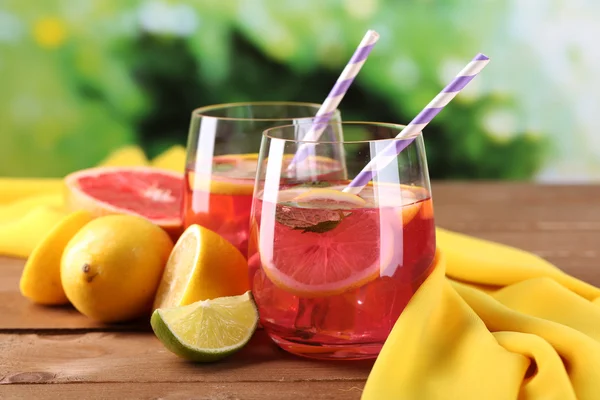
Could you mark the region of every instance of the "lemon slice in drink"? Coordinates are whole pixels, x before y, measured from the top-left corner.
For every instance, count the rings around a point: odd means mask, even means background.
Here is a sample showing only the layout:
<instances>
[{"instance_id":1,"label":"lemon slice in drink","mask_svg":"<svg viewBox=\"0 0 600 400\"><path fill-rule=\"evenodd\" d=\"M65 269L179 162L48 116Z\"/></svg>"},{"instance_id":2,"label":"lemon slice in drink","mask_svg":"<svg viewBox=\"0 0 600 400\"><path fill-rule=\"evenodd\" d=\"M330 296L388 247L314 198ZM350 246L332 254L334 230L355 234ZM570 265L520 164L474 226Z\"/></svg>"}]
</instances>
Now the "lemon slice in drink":
<instances>
[{"instance_id":1,"label":"lemon slice in drink","mask_svg":"<svg viewBox=\"0 0 600 400\"><path fill-rule=\"evenodd\" d=\"M358 196L350 193L346 193L342 191L328 188L315 188L302 193L291 200L297 203L301 206L305 204L313 208L337 208L335 209L360 207L366 204L365 200Z\"/></svg>"},{"instance_id":2,"label":"lemon slice in drink","mask_svg":"<svg viewBox=\"0 0 600 400\"><path fill-rule=\"evenodd\" d=\"M399 223L403 226L405 226L414 219L414 218L419 212L421 208L421 203L419 202L415 192L409 189L403 188L397 202L390 205L395 208L395 212L398 217ZM385 207L385 200L381 201L380 201ZM399 202L400 206L397 206Z\"/></svg>"},{"instance_id":3,"label":"lemon slice in drink","mask_svg":"<svg viewBox=\"0 0 600 400\"><path fill-rule=\"evenodd\" d=\"M175 354L186 359L199 362L211 362L219 360L232 354L240 349L249 341L257 327L258 319L258 312L249 290L242 295L216 298L217 299L199 301L186 306L155 310L151 318L151 325L156 335L166 348Z\"/></svg>"},{"instance_id":4,"label":"lemon slice in drink","mask_svg":"<svg viewBox=\"0 0 600 400\"><path fill-rule=\"evenodd\" d=\"M421 209L421 202L419 201L422 197L422 188L414 186L380 182L368 185L360 194L365 199L368 204L376 204L380 207L394 209L401 226L405 226L414 219Z\"/></svg>"}]
</instances>

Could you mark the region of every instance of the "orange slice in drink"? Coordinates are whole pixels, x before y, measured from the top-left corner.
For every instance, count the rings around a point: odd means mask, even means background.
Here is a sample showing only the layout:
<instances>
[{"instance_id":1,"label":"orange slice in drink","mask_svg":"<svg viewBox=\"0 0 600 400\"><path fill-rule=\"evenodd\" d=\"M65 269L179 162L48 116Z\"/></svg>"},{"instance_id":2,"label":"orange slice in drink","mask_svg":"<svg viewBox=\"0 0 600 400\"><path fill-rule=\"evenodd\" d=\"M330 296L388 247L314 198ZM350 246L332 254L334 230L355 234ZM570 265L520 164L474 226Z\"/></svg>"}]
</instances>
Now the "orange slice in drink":
<instances>
[{"instance_id":1,"label":"orange slice in drink","mask_svg":"<svg viewBox=\"0 0 600 400\"><path fill-rule=\"evenodd\" d=\"M432 219L434 216L434 212L432 199L431 198L423 202L422 211L421 215L423 219Z\"/></svg>"},{"instance_id":2,"label":"orange slice in drink","mask_svg":"<svg viewBox=\"0 0 600 400\"><path fill-rule=\"evenodd\" d=\"M419 212L421 208L421 202L419 202L417 197L415 193L409 189L402 189L402 206L397 209L396 213L398 216L402 225L404 226L411 222L414 218Z\"/></svg>"},{"instance_id":3,"label":"orange slice in drink","mask_svg":"<svg viewBox=\"0 0 600 400\"><path fill-rule=\"evenodd\" d=\"M342 293L361 286L379 277L382 266L391 262L394 251L390 244L394 233L389 224L380 215L377 208L363 208L347 209L349 204L359 207L364 204L364 200L355 195L338 192L330 189L315 189L295 198L304 202L301 207L278 205L276 209L275 221L269 222L269 218L262 217L259 245L263 270L266 275L275 285L288 292L303 297L323 297ZM302 222L330 218L337 213L339 220L328 220L334 224L326 229L309 231L302 226L296 228L280 221L297 221ZM327 208L322 208L321 204L327 204ZM336 200L340 206L335 207Z\"/></svg>"},{"instance_id":4,"label":"orange slice in drink","mask_svg":"<svg viewBox=\"0 0 600 400\"><path fill-rule=\"evenodd\" d=\"M400 221L401 225L407 225L420 211L422 204L419 200L422 198L420 192L421 188L414 186L377 182L366 187L361 193L367 202L374 202L380 207L394 209L397 216Z\"/></svg>"}]
</instances>

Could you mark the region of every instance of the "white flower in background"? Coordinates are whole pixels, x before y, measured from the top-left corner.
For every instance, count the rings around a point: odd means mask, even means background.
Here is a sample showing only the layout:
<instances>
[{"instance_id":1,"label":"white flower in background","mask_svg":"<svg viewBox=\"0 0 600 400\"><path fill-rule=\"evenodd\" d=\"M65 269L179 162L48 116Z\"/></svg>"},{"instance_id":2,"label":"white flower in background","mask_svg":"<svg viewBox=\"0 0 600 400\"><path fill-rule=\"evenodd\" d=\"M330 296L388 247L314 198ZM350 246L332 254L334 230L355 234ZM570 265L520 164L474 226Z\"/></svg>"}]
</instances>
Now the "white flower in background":
<instances>
[{"instance_id":1,"label":"white flower in background","mask_svg":"<svg viewBox=\"0 0 600 400\"><path fill-rule=\"evenodd\" d=\"M518 134L521 133L518 124L518 119L514 111L506 108L499 108L488 111L484 114L481 122L483 127L489 135L502 142L507 141L511 139Z\"/></svg>"},{"instance_id":2,"label":"white flower in background","mask_svg":"<svg viewBox=\"0 0 600 400\"><path fill-rule=\"evenodd\" d=\"M241 2L237 12L239 16L239 22L245 25L248 29L259 33L256 38L264 45L264 50L272 57L279 60L285 60L294 55L300 46L300 41L281 20L273 16L270 11L259 2L247 0Z\"/></svg>"},{"instance_id":3,"label":"white flower in background","mask_svg":"<svg viewBox=\"0 0 600 400\"><path fill-rule=\"evenodd\" d=\"M24 32L24 28L23 24L14 14L6 12L0 11L0 42L11 43L15 43L22 37Z\"/></svg>"},{"instance_id":4,"label":"white flower in background","mask_svg":"<svg viewBox=\"0 0 600 400\"><path fill-rule=\"evenodd\" d=\"M29 122L38 120L42 116L43 110L43 105L40 99L30 93L21 93L13 99L10 105L10 112L12 115L14 121L18 124L26 125Z\"/></svg>"},{"instance_id":5,"label":"white flower in background","mask_svg":"<svg viewBox=\"0 0 600 400\"><path fill-rule=\"evenodd\" d=\"M405 90L411 90L417 87L419 82L420 76L419 68L413 59L406 56L398 56L391 61L389 65L388 73L392 82Z\"/></svg>"},{"instance_id":6,"label":"white flower in background","mask_svg":"<svg viewBox=\"0 0 600 400\"><path fill-rule=\"evenodd\" d=\"M600 75L598 71L600 64L600 49L596 43L600 35L600 2L596 0L558 0L551 2L544 0L511 0L503 34L483 39L482 47L493 60L481 81L493 92L510 93L518 99L519 114L524 116L525 130L535 129L550 137L556 151L536 179L547 181L577 181L582 179L599 180L600 175L600 119L597 115L600 108Z\"/></svg>"},{"instance_id":7,"label":"white flower in background","mask_svg":"<svg viewBox=\"0 0 600 400\"><path fill-rule=\"evenodd\" d=\"M195 32L199 24L199 19L194 9L188 5L184 4L170 4L159 1L150 1L142 4L139 13L139 20L143 29L149 32L159 34L170 34L183 37L188 36Z\"/></svg>"}]
</instances>

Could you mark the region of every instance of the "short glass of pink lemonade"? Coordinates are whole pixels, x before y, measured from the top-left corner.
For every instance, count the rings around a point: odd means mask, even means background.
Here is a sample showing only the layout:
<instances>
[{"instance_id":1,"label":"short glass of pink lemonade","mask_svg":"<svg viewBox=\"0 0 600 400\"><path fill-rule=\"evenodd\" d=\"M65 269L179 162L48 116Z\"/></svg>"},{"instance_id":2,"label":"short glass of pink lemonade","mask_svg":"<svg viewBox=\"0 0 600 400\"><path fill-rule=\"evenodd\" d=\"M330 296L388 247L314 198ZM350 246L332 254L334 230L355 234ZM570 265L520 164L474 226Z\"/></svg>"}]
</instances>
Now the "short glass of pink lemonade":
<instances>
[{"instance_id":1,"label":"short glass of pink lemonade","mask_svg":"<svg viewBox=\"0 0 600 400\"><path fill-rule=\"evenodd\" d=\"M297 140L305 129L298 125L270 128L264 133L260 152L250 220L249 271L253 295L259 310L261 324L272 339L282 348L292 353L317 359L364 359L376 357L398 318L414 294L431 271L436 247L432 199L423 141L420 135L410 141L395 139L404 126L380 123L350 123L327 126L319 141L309 143ZM407 146L387 164L382 164L373 178L357 193L345 188L373 160L383 160L391 147L401 144ZM346 141L327 141L328 131L341 128ZM296 155L291 162L283 162Z\"/></svg>"},{"instance_id":2,"label":"short glass of pink lemonade","mask_svg":"<svg viewBox=\"0 0 600 400\"><path fill-rule=\"evenodd\" d=\"M243 255L247 256L249 218L256 172L256 167L262 134L264 130L271 127L312 121L320 106L319 104L291 102L253 102L249 103L235 103L207 106L193 110L188 138L184 198L182 214L184 227L197 224L215 231L229 241L241 251ZM337 110L332 116L332 122L342 120Z\"/></svg>"}]
</instances>

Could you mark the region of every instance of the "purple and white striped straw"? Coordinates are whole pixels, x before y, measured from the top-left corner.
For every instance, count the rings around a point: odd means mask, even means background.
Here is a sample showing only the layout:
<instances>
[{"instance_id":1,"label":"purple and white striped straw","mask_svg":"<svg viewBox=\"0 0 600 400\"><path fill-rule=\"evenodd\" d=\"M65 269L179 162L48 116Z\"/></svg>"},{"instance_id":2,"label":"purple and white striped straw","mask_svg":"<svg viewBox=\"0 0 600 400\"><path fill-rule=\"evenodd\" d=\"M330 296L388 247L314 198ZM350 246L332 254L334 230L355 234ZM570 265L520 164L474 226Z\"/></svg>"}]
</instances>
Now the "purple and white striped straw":
<instances>
[{"instance_id":1,"label":"purple and white striped straw","mask_svg":"<svg viewBox=\"0 0 600 400\"><path fill-rule=\"evenodd\" d=\"M378 170L382 169L398 156L402 150L408 146L443 108L489 63L490 59L483 54L479 53L473 59L403 130L395 137L398 139L407 139L399 141L396 140L385 148L375 156L351 182L343 191L355 194L360 192L376 174Z\"/></svg>"},{"instance_id":2,"label":"purple and white striped straw","mask_svg":"<svg viewBox=\"0 0 600 400\"><path fill-rule=\"evenodd\" d=\"M355 78L362 67L375 44L379 38L379 34L372 30L368 30L357 48L325 100L322 104L314 118L312 125L308 131L301 140L310 142L318 140L327 126L328 123ZM298 149L290 165L290 167L296 162L303 160L309 154L308 148L312 145L308 143L304 143Z\"/></svg>"}]
</instances>

